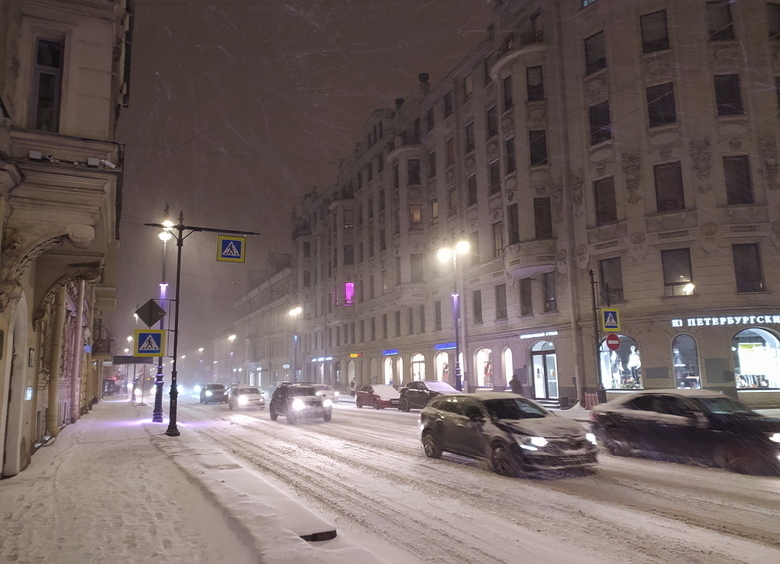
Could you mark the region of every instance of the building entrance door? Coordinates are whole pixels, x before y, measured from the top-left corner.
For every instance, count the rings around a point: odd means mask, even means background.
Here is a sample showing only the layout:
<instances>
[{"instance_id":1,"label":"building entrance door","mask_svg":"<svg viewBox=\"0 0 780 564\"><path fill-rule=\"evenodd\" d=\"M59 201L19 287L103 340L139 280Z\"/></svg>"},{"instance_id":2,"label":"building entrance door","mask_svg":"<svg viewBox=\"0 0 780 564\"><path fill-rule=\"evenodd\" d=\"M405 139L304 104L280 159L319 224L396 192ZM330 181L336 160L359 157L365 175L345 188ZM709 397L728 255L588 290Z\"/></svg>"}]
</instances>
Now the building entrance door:
<instances>
[{"instance_id":1,"label":"building entrance door","mask_svg":"<svg viewBox=\"0 0 780 564\"><path fill-rule=\"evenodd\" d=\"M536 399L558 399L559 396L556 353L553 348L553 351L546 350L533 352L532 357L534 394Z\"/></svg>"}]
</instances>

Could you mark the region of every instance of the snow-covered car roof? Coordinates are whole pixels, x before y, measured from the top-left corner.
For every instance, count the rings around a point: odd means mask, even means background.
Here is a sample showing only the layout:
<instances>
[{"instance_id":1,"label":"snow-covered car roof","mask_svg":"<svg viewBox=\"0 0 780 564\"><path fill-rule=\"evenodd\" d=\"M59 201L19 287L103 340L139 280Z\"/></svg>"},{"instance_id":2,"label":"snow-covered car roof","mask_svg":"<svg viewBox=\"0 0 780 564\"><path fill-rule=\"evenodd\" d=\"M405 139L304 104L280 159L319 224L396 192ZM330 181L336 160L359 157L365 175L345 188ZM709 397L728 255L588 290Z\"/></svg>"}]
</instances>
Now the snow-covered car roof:
<instances>
[{"instance_id":1,"label":"snow-covered car roof","mask_svg":"<svg viewBox=\"0 0 780 564\"><path fill-rule=\"evenodd\" d=\"M393 399L400 398L400 394L393 386L380 384L372 385L373 392L381 398L384 399Z\"/></svg>"},{"instance_id":2,"label":"snow-covered car roof","mask_svg":"<svg viewBox=\"0 0 780 564\"><path fill-rule=\"evenodd\" d=\"M445 382L441 381L433 380L429 381L427 380L423 382L429 390L437 391L443 393L459 393L457 390Z\"/></svg>"}]
</instances>

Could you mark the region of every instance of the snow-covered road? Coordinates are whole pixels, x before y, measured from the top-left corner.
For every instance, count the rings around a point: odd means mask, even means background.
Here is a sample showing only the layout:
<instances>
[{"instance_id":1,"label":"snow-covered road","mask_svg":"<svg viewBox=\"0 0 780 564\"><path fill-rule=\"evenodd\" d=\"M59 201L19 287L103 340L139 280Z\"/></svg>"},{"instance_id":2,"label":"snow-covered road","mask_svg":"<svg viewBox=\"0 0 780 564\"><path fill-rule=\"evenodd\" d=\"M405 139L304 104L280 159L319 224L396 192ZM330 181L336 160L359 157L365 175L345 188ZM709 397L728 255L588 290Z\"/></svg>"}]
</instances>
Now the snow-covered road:
<instances>
[{"instance_id":1,"label":"snow-covered road","mask_svg":"<svg viewBox=\"0 0 780 564\"><path fill-rule=\"evenodd\" d=\"M272 423L266 412L235 412L222 405L202 405L185 397L179 402L180 420L208 441L216 444L338 524L339 530L391 562L487 564L492 563L671 563L706 564L780 562L780 479L738 475L715 469L601 455L598 472L514 480L494 475L480 462L445 454L439 461L426 458L420 446L417 428L418 414L355 408L351 403L335 406L333 420L288 425L283 417Z\"/></svg>"}]
</instances>

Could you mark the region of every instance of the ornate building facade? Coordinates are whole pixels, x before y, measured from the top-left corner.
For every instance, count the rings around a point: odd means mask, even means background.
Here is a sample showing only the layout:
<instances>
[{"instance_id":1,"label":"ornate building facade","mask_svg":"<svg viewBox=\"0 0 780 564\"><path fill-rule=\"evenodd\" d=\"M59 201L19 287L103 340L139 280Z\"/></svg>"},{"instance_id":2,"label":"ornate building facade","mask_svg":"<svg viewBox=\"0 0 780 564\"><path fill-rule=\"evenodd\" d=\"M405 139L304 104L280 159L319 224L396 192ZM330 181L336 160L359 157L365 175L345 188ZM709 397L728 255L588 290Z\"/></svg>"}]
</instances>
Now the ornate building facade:
<instances>
[{"instance_id":1,"label":"ornate building facade","mask_svg":"<svg viewBox=\"0 0 780 564\"><path fill-rule=\"evenodd\" d=\"M104 314L114 306L116 290L112 264L116 251L121 204L122 146L114 141L116 122L127 95L132 3L126 0L99 2L91 0L0 0L0 170L0 217L2 221L2 251L0 255L0 437L3 441L2 477L14 475L26 467L37 447L56 435L62 426L76 421L101 396L103 360L109 358L110 340L105 330Z\"/></svg>"}]
</instances>

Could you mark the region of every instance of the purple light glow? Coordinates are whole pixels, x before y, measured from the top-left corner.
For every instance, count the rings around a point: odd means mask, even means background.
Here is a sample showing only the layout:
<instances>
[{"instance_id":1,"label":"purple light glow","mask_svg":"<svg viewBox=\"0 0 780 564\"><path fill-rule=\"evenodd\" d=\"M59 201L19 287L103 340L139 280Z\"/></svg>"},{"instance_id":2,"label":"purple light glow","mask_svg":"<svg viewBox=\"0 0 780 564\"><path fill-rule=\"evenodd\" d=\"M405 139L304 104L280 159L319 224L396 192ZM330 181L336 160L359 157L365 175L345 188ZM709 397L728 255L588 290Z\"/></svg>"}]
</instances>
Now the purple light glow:
<instances>
[{"instance_id":1,"label":"purple light glow","mask_svg":"<svg viewBox=\"0 0 780 564\"><path fill-rule=\"evenodd\" d=\"M345 298L345 304L350 305L354 303L355 286L353 282L346 282L344 286Z\"/></svg>"}]
</instances>

